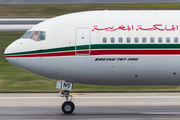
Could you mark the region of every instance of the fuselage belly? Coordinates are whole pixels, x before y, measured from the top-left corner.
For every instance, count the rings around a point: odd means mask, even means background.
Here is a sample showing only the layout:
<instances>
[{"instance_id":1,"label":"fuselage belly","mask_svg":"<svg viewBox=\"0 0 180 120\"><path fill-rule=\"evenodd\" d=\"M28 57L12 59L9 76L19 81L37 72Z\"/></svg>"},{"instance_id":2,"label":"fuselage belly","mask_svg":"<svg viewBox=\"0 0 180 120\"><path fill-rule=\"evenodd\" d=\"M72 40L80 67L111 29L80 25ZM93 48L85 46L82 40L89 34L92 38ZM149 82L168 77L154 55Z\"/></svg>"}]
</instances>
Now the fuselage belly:
<instances>
[{"instance_id":1,"label":"fuselage belly","mask_svg":"<svg viewBox=\"0 0 180 120\"><path fill-rule=\"evenodd\" d=\"M135 85L180 85L179 65L177 64L180 60L180 56L148 56L150 55L144 56L131 55L125 56L122 55L118 56L110 56L106 55L106 56L100 55L102 56L77 56L59 57L55 57L23 58L18 58L18 62L22 63L18 67L24 68L29 71L41 76L45 76L51 79L56 79L54 80L62 79L70 82L77 83L85 84L100 85L110 85L121 86L128 85L126 86Z\"/></svg>"}]
</instances>

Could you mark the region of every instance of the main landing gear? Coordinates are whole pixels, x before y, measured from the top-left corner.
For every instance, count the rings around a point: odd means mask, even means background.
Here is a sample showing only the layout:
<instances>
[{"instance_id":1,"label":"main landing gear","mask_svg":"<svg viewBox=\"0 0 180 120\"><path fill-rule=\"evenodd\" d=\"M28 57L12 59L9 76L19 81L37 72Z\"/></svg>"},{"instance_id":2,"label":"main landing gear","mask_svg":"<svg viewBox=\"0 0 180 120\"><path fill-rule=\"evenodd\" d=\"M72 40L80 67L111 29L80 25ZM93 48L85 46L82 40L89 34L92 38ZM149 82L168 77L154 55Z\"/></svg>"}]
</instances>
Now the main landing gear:
<instances>
[{"instance_id":1,"label":"main landing gear","mask_svg":"<svg viewBox=\"0 0 180 120\"><path fill-rule=\"evenodd\" d=\"M56 87L56 88L64 90L60 93L61 98L62 97L65 97L66 101L62 104L61 108L64 113L66 114L70 114L74 111L75 107L74 103L70 100L72 100L72 95L70 95L70 92L72 89L73 84L68 82L58 81L57 80Z\"/></svg>"}]
</instances>

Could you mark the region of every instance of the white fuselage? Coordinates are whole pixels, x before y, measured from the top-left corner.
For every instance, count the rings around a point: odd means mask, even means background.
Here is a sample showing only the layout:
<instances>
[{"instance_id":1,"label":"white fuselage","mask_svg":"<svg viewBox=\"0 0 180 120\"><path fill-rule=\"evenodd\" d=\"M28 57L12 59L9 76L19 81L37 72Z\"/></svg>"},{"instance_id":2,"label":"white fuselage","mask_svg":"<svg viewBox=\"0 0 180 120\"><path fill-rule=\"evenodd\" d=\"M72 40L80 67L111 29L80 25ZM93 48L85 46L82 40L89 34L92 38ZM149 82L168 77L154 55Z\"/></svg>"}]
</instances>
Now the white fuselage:
<instances>
[{"instance_id":1,"label":"white fuselage","mask_svg":"<svg viewBox=\"0 0 180 120\"><path fill-rule=\"evenodd\" d=\"M45 39L39 40L32 40L34 36L26 38L21 38L12 43L5 51L5 56L8 61L17 66L38 75L56 80L63 80L74 83L98 85L114 85L118 86L127 85L180 85L180 29L179 31L180 23L180 11L109 11L94 11L75 13L56 17L45 21L35 26L31 29L29 31L35 34L34 31L38 31L45 35Z\"/></svg>"}]
</instances>

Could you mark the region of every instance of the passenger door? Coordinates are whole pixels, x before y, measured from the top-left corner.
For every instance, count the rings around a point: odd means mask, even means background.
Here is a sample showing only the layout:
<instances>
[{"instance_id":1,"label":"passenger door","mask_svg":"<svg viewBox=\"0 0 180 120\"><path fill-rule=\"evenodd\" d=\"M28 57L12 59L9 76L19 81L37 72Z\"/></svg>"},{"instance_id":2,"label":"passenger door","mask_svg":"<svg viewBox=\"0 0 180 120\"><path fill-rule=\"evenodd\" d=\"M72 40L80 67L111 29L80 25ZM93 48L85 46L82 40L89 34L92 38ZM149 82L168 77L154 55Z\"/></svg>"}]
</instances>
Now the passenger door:
<instances>
[{"instance_id":1,"label":"passenger door","mask_svg":"<svg viewBox=\"0 0 180 120\"><path fill-rule=\"evenodd\" d=\"M90 39L91 33L91 29L87 27L80 27L76 29L76 33L75 46L75 51L76 55L90 55L90 41L91 37Z\"/></svg>"}]
</instances>

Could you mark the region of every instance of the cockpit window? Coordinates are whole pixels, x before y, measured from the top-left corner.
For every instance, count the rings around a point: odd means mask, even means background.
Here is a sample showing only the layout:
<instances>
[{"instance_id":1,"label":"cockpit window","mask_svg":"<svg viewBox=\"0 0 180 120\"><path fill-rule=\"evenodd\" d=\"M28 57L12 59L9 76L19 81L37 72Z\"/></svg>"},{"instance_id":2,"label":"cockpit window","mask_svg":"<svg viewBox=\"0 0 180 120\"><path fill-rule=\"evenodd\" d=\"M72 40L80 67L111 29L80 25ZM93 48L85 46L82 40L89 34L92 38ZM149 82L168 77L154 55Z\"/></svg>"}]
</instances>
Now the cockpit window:
<instances>
[{"instance_id":1,"label":"cockpit window","mask_svg":"<svg viewBox=\"0 0 180 120\"><path fill-rule=\"evenodd\" d=\"M29 38L32 33L32 31L29 31L25 33L21 38L25 38L23 39Z\"/></svg>"},{"instance_id":2,"label":"cockpit window","mask_svg":"<svg viewBox=\"0 0 180 120\"><path fill-rule=\"evenodd\" d=\"M37 41L45 40L46 34L44 31L29 31L25 33L21 38L27 39L27 38Z\"/></svg>"},{"instance_id":3,"label":"cockpit window","mask_svg":"<svg viewBox=\"0 0 180 120\"><path fill-rule=\"evenodd\" d=\"M40 30L39 36L37 40L38 41L45 40L45 32L41 31Z\"/></svg>"},{"instance_id":4,"label":"cockpit window","mask_svg":"<svg viewBox=\"0 0 180 120\"><path fill-rule=\"evenodd\" d=\"M30 39L37 40L38 39L39 31L35 31L31 34Z\"/></svg>"}]
</instances>

